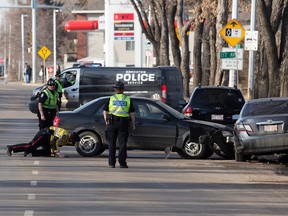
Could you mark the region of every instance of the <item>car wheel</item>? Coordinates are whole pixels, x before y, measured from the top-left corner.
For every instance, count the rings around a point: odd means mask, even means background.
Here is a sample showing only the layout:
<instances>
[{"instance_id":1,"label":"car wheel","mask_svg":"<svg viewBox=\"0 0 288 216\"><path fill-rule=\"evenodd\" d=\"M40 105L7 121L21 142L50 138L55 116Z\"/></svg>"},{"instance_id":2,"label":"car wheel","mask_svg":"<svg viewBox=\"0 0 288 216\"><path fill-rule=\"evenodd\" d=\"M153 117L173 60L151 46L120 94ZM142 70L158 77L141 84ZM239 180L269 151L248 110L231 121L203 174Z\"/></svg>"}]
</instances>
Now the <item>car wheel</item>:
<instances>
[{"instance_id":1,"label":"car wheel","mask_svg":"<svg viewBox=\"0 0 288 216\"><path fill-rule=\"evenodd\" d=\"M187 139L182 149L178 149L176 150L179 156L185 159L204 159L208 158L214 153L210 147L208 145L196 143L197 142L189 142L189 139Z\"/></svg>"},{"instance_id":2,"label":"car wheel","mask_svg":"<svg viewBox=\"0 0 288 216\"><path fill-rule=\"evenodd\" d=\"M80 140L80 141L75 144L76 150L80 155L86 157L90 157L98 155L100 155L103 151L101 153L102 145L102 144L100 140L97 135L92 132L88 131L84 132L79 134Z\"/></svg>"}]
</instances>

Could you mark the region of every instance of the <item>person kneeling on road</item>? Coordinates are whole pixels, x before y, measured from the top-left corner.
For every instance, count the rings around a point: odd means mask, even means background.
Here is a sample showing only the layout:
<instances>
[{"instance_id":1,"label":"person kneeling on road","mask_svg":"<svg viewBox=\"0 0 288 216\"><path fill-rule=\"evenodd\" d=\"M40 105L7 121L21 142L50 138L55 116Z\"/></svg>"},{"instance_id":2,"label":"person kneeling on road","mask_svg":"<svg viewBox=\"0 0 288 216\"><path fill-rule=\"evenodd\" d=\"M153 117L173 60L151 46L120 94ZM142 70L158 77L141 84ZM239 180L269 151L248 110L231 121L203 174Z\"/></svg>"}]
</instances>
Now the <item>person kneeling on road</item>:
<instances>
[{"instance_id":1,"label":"person kneeling on road","mask_svg":"<svg viewBox=\"0 0 288 216\"><path fill-rule=\"evenodd\" d=\"M70 143L74 144L77 141L79 141L79 137L77 133L74 132L70 133L64 129L52 126L51 127L42 129L39 131L37 133L32 140L28 143L23 143L12 145L7 145L7 156L11 156L13 151L13 153L24 152L25 157L31 153L33 157L34 156L44 156L48 157L52 156L59 157L65 157L65 155L64 155L60 152L59 147ZM43 147L40 150L39 147Z\"/></svg>"}]
</instances>

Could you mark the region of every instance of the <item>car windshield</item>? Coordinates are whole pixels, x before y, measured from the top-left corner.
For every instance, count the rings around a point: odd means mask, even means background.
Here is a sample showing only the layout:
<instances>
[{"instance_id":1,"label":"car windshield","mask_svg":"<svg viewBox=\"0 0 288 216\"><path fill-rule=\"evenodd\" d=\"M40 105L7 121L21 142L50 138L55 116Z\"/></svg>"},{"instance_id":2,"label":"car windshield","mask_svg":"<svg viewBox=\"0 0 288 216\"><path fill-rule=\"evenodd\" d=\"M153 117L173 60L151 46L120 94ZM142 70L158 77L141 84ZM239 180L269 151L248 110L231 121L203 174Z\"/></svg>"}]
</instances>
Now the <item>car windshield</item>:
<instances>
[{"instance_id":1,"label":"car windshield","mask_svg":"<svg viewBox=\"0 0 288 216\"><path fill-rule=\"evenodd\" d=\"M241 109L244 104L244 100L240 93L239 92L234 90L220 89L215 88L213 89L208 89L202 88L204 89L196 89L198 90L193 93L197 95L195 95L192 100L192 103L194 106L203 107L211 106L219 104L223 104L226 108L233 109Z\"/></svg>"},{"instance_id":2,"label":"car windshield","mask_svg":"<svg viewBox=\"0 0 288 216\"><path fill-rule=\"evenodd\" d=\"M267 100L263 101L260 101L249 103L246 104L243 108L241 115L242 117L253 116L265 115L278 114L288 114L288 100L272 100L268 101Z\"/></svg>"}]
</instances>

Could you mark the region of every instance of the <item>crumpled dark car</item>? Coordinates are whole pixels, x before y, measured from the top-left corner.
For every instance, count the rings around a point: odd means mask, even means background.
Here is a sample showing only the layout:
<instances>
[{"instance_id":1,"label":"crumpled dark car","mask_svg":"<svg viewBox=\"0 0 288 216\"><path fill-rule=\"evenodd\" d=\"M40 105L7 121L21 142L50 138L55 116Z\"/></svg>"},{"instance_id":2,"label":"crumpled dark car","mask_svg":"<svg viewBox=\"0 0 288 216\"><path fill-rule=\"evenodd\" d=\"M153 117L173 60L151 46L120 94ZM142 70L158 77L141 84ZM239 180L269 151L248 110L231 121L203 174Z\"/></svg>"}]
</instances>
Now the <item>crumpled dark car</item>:
<instances>
[{"instance_id":1,"label":"crumpled dark car","mask_svg":"<svg viewBox=\"0 0 288 216\"><path fill-rule=\"evenodd\" d=\"M130 131L127 146L129 150L137 149L144 150L164 150L168 148L177 153L183 158L188 159L203 159L208 158L214 153L210 147L212 145L217 145L221 146L225 144L224 148L229 156L234 158L233 143L227 141L233 134L232 129L223 125L215 123L197 120L190 120L185 118L185 116L161 101L147 98L131 97L135 108L136 124L136 131ZM65 111L59 112L54 121L54 125L64 128L68 130L77 132L81 140L75 144L76 150L80 155L88 157L100 155L108 148L108 142L105 136L106 129L102 112L104 104L110 97L101 97L89 102L73 111ZM231 148L233 152L231 155Z\"/></svg>"}]
</instances>

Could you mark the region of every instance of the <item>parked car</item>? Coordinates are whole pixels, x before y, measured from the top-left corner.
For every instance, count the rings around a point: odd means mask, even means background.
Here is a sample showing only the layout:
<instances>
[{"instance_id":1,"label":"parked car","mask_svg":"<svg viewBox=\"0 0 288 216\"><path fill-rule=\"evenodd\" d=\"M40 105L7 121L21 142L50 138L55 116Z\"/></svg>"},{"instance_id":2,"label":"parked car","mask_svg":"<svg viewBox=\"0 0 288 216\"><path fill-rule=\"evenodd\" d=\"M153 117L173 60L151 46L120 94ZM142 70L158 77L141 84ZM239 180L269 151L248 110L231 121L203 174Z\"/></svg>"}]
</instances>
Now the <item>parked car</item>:
<instances>
[{"instance_id":1,"label":"parked car","mask_svg":"<svg viewBox=\"0 0 288 216\"><path fill-rule=\"evenodd\" d=\"M203 86L199 85L201 86L196 87L191 95L188 104L183 108L182 112L186 118L201 120L223 124L232 128L234 127L234 124L238 118L241 110L245 102L242 92L238 89L233 87L219 86ZM234 158L234 152L232 153L231 149L233 144L234 143L230 141L228 145L223 145L221 149L218 145L210 145L214 152L220 156L225 157L230 159Z\"/></svg>"},{"instance_id":2,"label":"parked car","mask_svg":"<svg viewBox=\"0 0 288 216\"><path fill-rule=\"evenodd\" d=\"M236 88L223 86L200 86L195 88L191 96L187 105L183 108L182 113L188 118L201 120L210 121L223 124L232 126L236 121L245 102L245 100L240 90Z\"/></svg>"},{"instance_id":3,"label":"parked car","mask_svg":"<svg viewBox=\"0 0 288 216\"><path fill-rule=\"evenodd\" d=\"M235 160L239 162L247 160L253 155L267 155L277 153L288 153L288 98L263 98L261 99L254 99L246 102L235 125L234 131L235 133L234 141L235 149Z\"/></svg>"},{"instance_id":4,"label":"parked car","mask_svg":"<svg viewBox=\"0 0 288 216\"><path fill-rule=\"evenodd\" d=\"M131 97L135 108L136 131L131 131L127 145L128 149L155 150L163 150L170 148L178 153L182 158L189 159L201 159L210 157L213 153L209 146L209 142L223 144L226 139L223 134L227 136L233 136L232 129L220 124L195 120L187 120L184 115L162 102L158 100L147 98ZM54 125L64 128L70 131L76 131L80 137L80 142L77 142L75 146L78 153L83 156L93 156L100 155L104 150L108 148L108 142L105 136L105 125L102 112L104 104L110 97L102 97L89 102L73 111L65 111L59 112L54 121ZM198 143L199 135L203 142Z\"/></svg>"}]
</instances>

